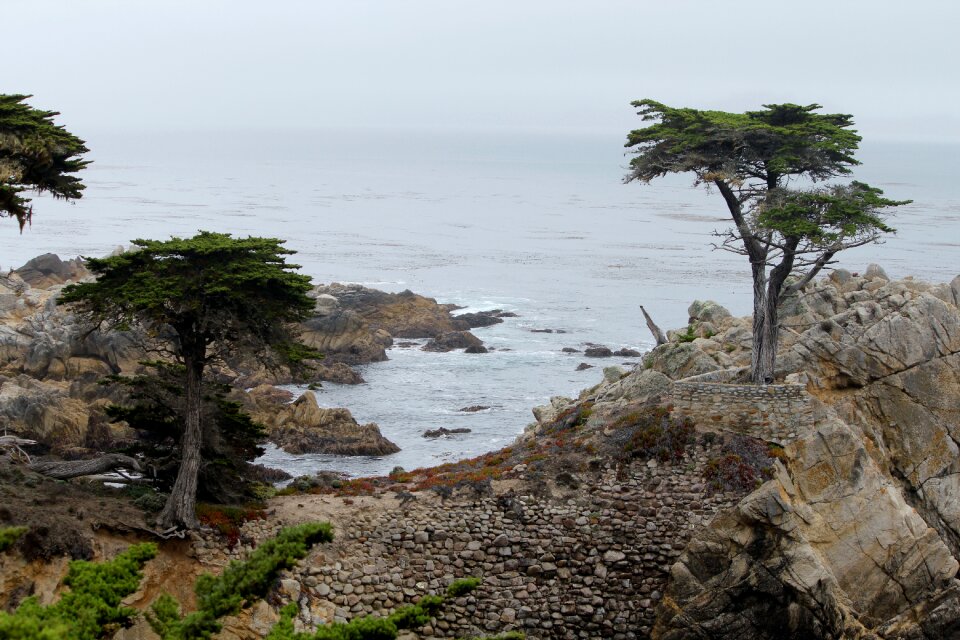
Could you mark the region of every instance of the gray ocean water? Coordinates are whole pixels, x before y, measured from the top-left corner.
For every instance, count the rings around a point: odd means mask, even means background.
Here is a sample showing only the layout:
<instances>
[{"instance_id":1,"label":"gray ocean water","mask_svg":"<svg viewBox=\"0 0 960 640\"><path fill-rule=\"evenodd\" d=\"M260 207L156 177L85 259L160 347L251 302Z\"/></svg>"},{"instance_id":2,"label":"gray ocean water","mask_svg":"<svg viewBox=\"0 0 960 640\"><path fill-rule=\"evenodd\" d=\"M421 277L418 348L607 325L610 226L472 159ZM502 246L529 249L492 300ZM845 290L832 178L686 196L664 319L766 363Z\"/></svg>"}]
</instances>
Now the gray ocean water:
<instances>
[{"instance_id":1,"label":"gray ocean water","mask_svg":"<svg viewBox=\"0 0 960 640\"><path fill-rule=\"evenodd\" d=\"M87 193L75 204L37 198L34 224L20 235L10 220L0 226L0 268L16 267L35 255L51 251L64 257L102 255L136 237L160 239L205 230L284 238L304 272L318 282L355 282L389 291L410 290L474 310L505 309L520 316L474 332L497 351L484 355L433 354L407 348L392 348L389 361L361 368L367 384L352 388L326 384L318 394L322 405L348 407L361 422L373 421L404 450L384 458L292 456L271 449L263 461L300 474L323 468L358 474L385 473L397 465L412 468L473 456L508 444L532 418L530 409L556 395L571 395L601 380L601 366L625 362L621 359L593 362L598 367L577 373L578 356L561 353L563 347L581 348L587 342L646 350L651 341L637 309L642 304L664 328L685 325L690 301L714 298L739 315L749 312L749 274L744 258L710 250L711 232L726 226L720 195L691 187L688 177L672 176L649 185L621 184L626 165L621 134L366 131L139 134L84 133L94 162L86 172ZM898 232L885 243L842 253L839 266L855 271L877 261L892 275L947 282L960 272L960 184L951 172L960 156L959 145L865 143L855 177L884 189L889 197L914 200L891 219ZM471 428L471 434L427 441L420 433L442 426ZM457 411L471 404L491 407L475 414ZM533 333L547 327L564 333Z\"/></svg>"}]
</instances>

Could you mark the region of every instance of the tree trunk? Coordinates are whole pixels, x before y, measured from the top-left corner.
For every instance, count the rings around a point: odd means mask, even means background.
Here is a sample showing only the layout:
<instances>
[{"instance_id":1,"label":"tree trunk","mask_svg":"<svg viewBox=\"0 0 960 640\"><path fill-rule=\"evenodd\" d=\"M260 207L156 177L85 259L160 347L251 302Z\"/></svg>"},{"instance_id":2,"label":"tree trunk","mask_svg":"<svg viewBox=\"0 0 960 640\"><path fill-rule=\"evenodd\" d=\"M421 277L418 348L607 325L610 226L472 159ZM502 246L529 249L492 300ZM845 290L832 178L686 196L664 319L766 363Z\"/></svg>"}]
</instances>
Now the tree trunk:
<instances>
[{"instance_id":1,"label":"tree trunk","mask_svg":"<svg viewBox=\"0 0 960 640\"><path fill-rule=\"evenodd\" d=\"M763 321L760 328L761 340L758 348L754 348L754 365L752 379L755 383L768 384L774 382L779 330L779 307L785 281L792 271L795 259L795 251L800 238L787 238L780 262L771 270L764 297ZM757 330L755 317L754 330Z\"/></svg>"},{"instance_id":2,"label":"tree trunk","mask_svg":"<svg viewBox=\"0 0 960 640\"><path fill-rule=\"evenodd\" d=\"M185 398L185 426L180 445L181 455L179 470L169 497L158 519L162 528L182 527L189 529L199 528L200 524L196 515L196 498L201 458L202 435L200 418L201 410L201 382L204 365L205 347L201 356L196 348L188 349L184 344L184 362L186 369Z\"/></svg>"},{"instance_id":3,"label":"tree trunk","mask_svg":"<svg viewBox=\"0 0 960 640\"><path fill-rule=\"evenodd\" d=\"M769 347L769 338L766 319L768 310L766 266L765 262L752 262L753 294L753 312L752 335L753 340L751 358L751 381L756 384L764 384L766 376L762 366L764 350Z\"/></svg>"}]
</instances>

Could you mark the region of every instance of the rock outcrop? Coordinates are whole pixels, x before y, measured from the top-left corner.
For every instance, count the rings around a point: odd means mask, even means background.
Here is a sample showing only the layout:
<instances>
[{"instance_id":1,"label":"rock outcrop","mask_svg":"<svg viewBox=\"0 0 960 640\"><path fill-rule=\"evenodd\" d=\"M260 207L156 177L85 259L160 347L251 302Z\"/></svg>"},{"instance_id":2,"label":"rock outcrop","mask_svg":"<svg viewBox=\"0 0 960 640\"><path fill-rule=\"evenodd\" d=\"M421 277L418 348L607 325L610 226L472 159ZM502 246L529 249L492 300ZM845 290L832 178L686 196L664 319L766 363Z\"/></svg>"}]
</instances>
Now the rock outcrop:
<instances>
[{"instance_id":1,"label":"rock outcrop","mask_svg":"<svg viewBox=\"0 0 960 640\"><path fill-rule=\"evenodd\" d=\"M960 547L960 277L949 284L928 284L906 279L892 282L879 267L870 267L860 276L839 270L784 301L776 378L805 385L814 407L812 425L786 445L775 476L696 534L671 572L670 584L658 608L657 638L945 638L960 635L960 583L956 578ZM638 404L669 399L673 381L698 375L707 377L750 365L750 318L735 318L713 303L696 303L690 307L690 325L644 357L645 366L584 391L578 399L553 399L550 406L536 409L538 429L590 402L590 425Z\"/></svg>"},{"instance_id":2,"label":"rock outcrop","mask_svg":"<svg viewBox=\"0 0 960 640\"><path fill-rule=\"evenodd\" d=\"M267 426L270 439L287 452L296 454L307 453L323 453L343 455L386 455L400 451L399 447L381 435L378 425L372 423L359 425L347 408L319 408L314 392L307 391L292 404L280 407L270 414L259 416Z\"/></svg>"},{"instance_id":3,"label":"rock outcrop","mask_svg":"<svg viewBox=\"0 0 960 640\"><path fill-rule=\"evenodd\" d=\"M481 340L468 331L454 331L441 334L430 340L427 344L422 347L422 351L443 352L447 352L460 349L469 350L478 353L484 352L487 350L479 351L484 346Z\"/></svg>"}]
</instances>

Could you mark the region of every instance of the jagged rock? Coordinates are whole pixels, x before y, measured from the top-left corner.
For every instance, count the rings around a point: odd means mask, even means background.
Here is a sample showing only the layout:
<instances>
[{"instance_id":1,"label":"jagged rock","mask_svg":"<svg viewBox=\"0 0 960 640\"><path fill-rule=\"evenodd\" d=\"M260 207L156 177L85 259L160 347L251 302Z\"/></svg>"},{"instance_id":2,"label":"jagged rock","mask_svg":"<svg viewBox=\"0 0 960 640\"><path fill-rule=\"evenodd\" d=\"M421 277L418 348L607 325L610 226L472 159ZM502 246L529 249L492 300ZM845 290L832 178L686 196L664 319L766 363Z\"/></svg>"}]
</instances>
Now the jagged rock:
<instances>
[{"instance_id":1,"label":"jagged rock","mask_svg":"<svg viewBox=\"0 0 960 640\"><path fill-rule=\"evenodd\" d=\"M386 349L392 342L391 336L386 332L373 329L359 314L349 310L345 310L325 316L317 316L304 322L301 338L304 344L323 353L327 363L361 364L386 360Z\"/></svg>"},{"instance_id":2,"label":"jagged rock","mask_svg":"<svg viewBox=\"0 0 960 640\"><path fill-rule=\"evenodd\" d=\"M582 362L576 367L575 371L582 371L594 368L594 366L584 362Z\"/></svg>"},{"instance_id":3,"label":"jagged rock","mask_svg":"<svg viewBox=\"0 0 960 640\"><path fill-rule=\"evenodd\" d=\"M388 293L356 285L333 284L315 287L313 291L315 296L326 294L335 297L342 309L352 311L360 316L374 331L383 330L393 337L407 339L435 337L443 333L464 329L463 323L456 322L448 306L439 304L433 299L418 295L408 290L396 294Z\"/></svg>"},{"instance_id":4,"label":"jagged rock","mask_svg":"<svg viewBox=\"0 0 960 640\"><path fill-rule=\"evenodd\" d=\"M503 311L497 310L462 314L453 317L453 321L458 328L465 330L495 325L503 322Z\"/></svg>"},{"instance_id":5,"label":"jagged rock","mask_svg":"<svg viewBox=\"0 0 960 640\"><path fill-rule=\"evenodd\" d=\"M693 343L681 343L671 342L655 348L645 356L644 366L664 374L673 379L678 379L716 371L721 368L715 360L701 350Z\"/></svg>"},{"instance_id":6,"label":"jagged rock","mask_svg":"<svg viewBox=\"0 0 960 640\"><path fill-rule=\"evenodd\" d=\"M399 451L398 447L383 436L375 423L359 425L347 408L320 408L313 392L307 391L292 404L282 408L266 421L270 439L288 453L326 453L342 455L385 455Z\"/></svg>"},{"instance_id":7,"label":"jagged rock","mask_svg":"<svg viewBox=\"0 0 960 640\"><path fill-rule=\"evenodd\" d=\"M614 381L609 385L601 387L597 392L595 406L632 404L643 403L665 392L669 389L671 382L669 378L660 372L649 369L635 369L625 376Z\"/></svg>"},{"instance_id":8,"label":"jagged rock","mask_svg":"<svg viewBox=\"0 0 960 640\"><path fill-rule=\"evenodd\" d=\"M621 348L620 350L614 351L612 355L620 357L639 357L643 354L637 350L626 348Z\"/></svg>"},{"instance_id":9,"label":"jagged rock","mask_svg":"<svg viewBox=\"0 0 960 640\"><path fill-rule=\"evenodd\" d=\"M562 396L553 396L550 400L550 404L533 407L532 412L538 424L548 424L554 421L559 414L571 408L576 403L572 399Z\"/></svg>"},{"instance_id":10,"label":"jagged rock","mask_svg":"<svg viewBox=\"0 0 960 640\"><path fill-rule=\"evenodd\" d=\"M47 253L30 260L22 266L15 270L16 274L25 282L34 288L46 289L52 286L82 279L91 275L84 265L82 258L77 258L64 262L55 254Z\"/></svg>"},{"instance_id":11,"label":"jagged rock","mask_svg":"<svg viewBox=\"0 0 960 640\"><path fill-rule=\"evenodd\" d=\"M788 446L789 473L781 466L775 478L740 502L737 508L720 515L706 530L695 536L672 570L667 594L659 610L654 637L673 640L703 633L712 638L777 638L787 637L866 638L870 627L900 615L912 607L935 601L952 584L959 565L935 531L906 503L871 457L855 432L837 420L825 420L814 437Z\"/></svg>"},{"instance_id":12,"label":"jagged rock","mask_svg":"<svg viewBox=\"0 0 960 640\"><path fill-rule=\"evenodd\" d=\"M482 341L468 331L455 331L442 334L434 338L421 348L423 351L446 352L458 349L466 349L472 347L483 347Z\"/></svg>"},{"instance_id":13,"label":"jagged rock","mask_svg":"<svg viewBox=\"0 0 960 640\"><path fill-rule=\"evenodd\" d=\"M696 300L688 308L689 323L691 324L699 322L704 323L718 324L722 321L731 317L730 312L723 306L713 301L702 301Z\"/></svg>"},{"instance_id":14,"label":"jagged rock","mask_svg":"<svg viewBox=\"0 0 960 640\"><path fill-rule=\"evenodd\" d=\"M874 279L878 279L886 281L890 280L889 276L881 266L877 264L869 264L864 274L864 277L869 280Z\"/></svg>"},{"instance_id":15,"label":"jagged rock","mask_svg":"<svg viewBox=\"0 0 960 640\"><path fill-rule=\"evenodd\" d=\"M348 365L343 363L335 363L331 365L319 365L315 367L314 376L321 381L339 384L346 384L350 385L361 384L365 382L362 376Z\"/></svg>"},{"instance_id":16,"label":"jagged rock","mask_svg":"<svg viewBox=\"0 0 960 640\"><path fill-rule=\"evenodd\" d=\"M458 412L469 413L478 412L486 410L491 408L489 406L481 405L473 405L465 407L459 409Z\"/></svg>"},{"instance_id":17,"label":"jagged rock","mask_svg":"<svg viewBox=\"0 0 960 640\"><path fill-rule=\"evenodd\" d=\"M71 390L71 385L61 382L37 380L26 375L20 375L14 378L0 377L0 424L14 433L36 440L58 452L73 448L84 448L93 438L108 442L130 439L132 433L122 425L107 424L102 413L106 400L93 401L89 398L83 398L83 391L79 386ZM92 386L96 388L95 382L90 382Z\"/></svg>"},{"instance_id":18,"label":"jagged rock","mask_svg":"<svg viewBox=\"0 0 960 640\"><path fill-rule=\"evenodd\" d=\"M480 345L481 346L470 346L465 349L463 353L472 354L480 354L489 353L488 349L484 346Z\"/></svg>"},{"instance_id":19,"label":"jagged rock","mask_svg":"<svg viewBox=\"0 0 960 640\"><path fill-rule=\"evenodd\" d=\"M561 349L561 352L566 353L572 354L575 353L581 353L581 351L577 349L569 347L565 347Z\"/></svg>"}]
</instances>

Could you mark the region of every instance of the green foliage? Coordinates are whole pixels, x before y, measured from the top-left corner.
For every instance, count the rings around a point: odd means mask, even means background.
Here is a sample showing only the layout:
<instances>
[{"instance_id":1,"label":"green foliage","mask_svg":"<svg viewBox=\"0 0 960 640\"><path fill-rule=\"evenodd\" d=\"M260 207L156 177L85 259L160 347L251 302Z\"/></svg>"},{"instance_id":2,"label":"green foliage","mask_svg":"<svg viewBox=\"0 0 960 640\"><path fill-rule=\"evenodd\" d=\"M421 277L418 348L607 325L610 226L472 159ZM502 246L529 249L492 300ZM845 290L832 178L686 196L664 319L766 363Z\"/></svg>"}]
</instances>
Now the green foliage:
<instances>
[{"instance_id":1,"label":"green foliage","mask_svg":"<svg viewBox=\"0 0 960 640\"><path fill-rule=\"evenodd\" d=\"M13 545L22 535L28 531L28 527L8 527L4 528L0 528L0 552L4 551Z\"/></svg>"},{"instance_id":2,"label":"green foliage","mask_svg":"<svg viewBox=\"0 0 960 640\"><path fill-rule=\"evenodd\" d=\"M859 164L854 155L861 139L854 130L851 115L818 113L821 105L769 104L763 110L738 113L672 107L647 99L631 103L649 126L629 132L625 146L635 149L625 181L647 182L671 173L693 173L695 185L715 186L723 197L733 223L730 229L715 234L722 239L715 247L746 256L750 261L755 295L751 379L761 384L774 377L778 329L778 306L782 296L800 290L841 251L881 240L882 235L894 231L883 219L884 209L910 202L884 199L880 190L860 182L817 189L804 188L805 183L815 183L852 173L850 168ZM786 286L787 278L796 271L804 275Z\"/></svg>"},{"instance_id":3,"label":"green foliage","mask_svg":"<svg viewBox=\"0 0 960 640\"><path fill-rule=\"evenodd\" d=\"M756 222L760 228L777 232L785 237L804 238L816 244L825 246L876 232L891 233L895 230L888 225L879 213L883 208L908 204L909 200L896 201L882 197L883 191L854 180L850 185L835 185L822 189L802 191L779 190L772 192L767 202L758 211Z\"/></svg>"},{"instance_id":4,"label":"green foliage","mask_svg":"<svg viewBox=\"0 0 960 640\"><path fill-rule=\"evenodd\" d=\"M306 555L310 546L320 542L329 542L334 539L329 523L308 523L283 529L277 537L262 544L244 562L232 561L220 576L200 575L195 586L198 610L181 618L175 603L169 598L163 598L153 605L147 617L152 629L165 640L190 640L205 639L220 630L219 618L237 613L244 606L264 596L281 570L293 567L297 561Z\"/></svg>"},{"instance_id":5,"label":"green foliage","mask_svg":"<svg viewBox=\"0 0 960 640\"><path fill-rule=\"evenodd\" d=\"M79 158L87 151L84 141L54 123L52 119L60 113L32 108L24 102L32 96L22 95L0 95L0 216L16 217L21 229L31 220L33 209L30 199L20 194L29 190L49 193L56 198L76 199L81 197L84 186L78 177L72 176L90 163Z\"/></svg>"},{"instance_id":6,"label":"green foliage","mask_svg":"<svg viewBox=\"0 0 960 640\"><path fill-rule=\"evenodd\" d=\"M267 640L394 640L400 630L417 628L426 625L441 609L448 598L466 594L474 589L481 582L473 577L453 583L448 590L448 596L424 596L416 604L402 607L385 617L368 616L352 620L346 623L336 623L322 626L312 632L296 633L293 627L293 620L298 610L296 604L287 605L281 612L281 619L268 636ZM450 592L456 592L456 596Z\"/></svg>"},{"instance_id":7,"label":"green foliage","mask_svg":"<svg viewBox=\"0 0 960 640\"><path fill-rule=\"evenodd\" d=\"M647 99L633 102L643 120L656 124L629 132L626 146L636 148L628 179L646 182L669 173L695 172L698 181L709 181L718 176L731 181L770 175L778 177L804 175L816 181L850 173L850 167L859 164L853 155L861 139L851 127L853 123L852 116L845 114L819 114L820 105L765 104L763 110L740 113L669 107L653 100Z\"/></svg>"},{"instance_id":8,"label":"green foliage","mask_svg":"<svg viewBox=\"0 0 960 640\"><path fill-rule=\"evenodd\" d=\"M140 362L153 373L133 376L111 376L103 383L115 385L125 392L126 399L120 403L108 405L104 410L113 423L123 421L138 432L137 443L125 452L143 457L154 470L158 489L168 493L173 485L180 458L179 442L183 432L186 411L183 384L184 367L158 361ZM198 495L200 499L217 503L240 503L258 498L254 491L250 463L264 452L260 444L267 438L265 428L246 413L240 403L226 399L231 387L206 380L202 385L202 440L201 455L207 463L199 470Z\"/></svg>"},{"instance_id":9,"label":"green foliage","mask_svg":"<svg viewBox=\"0 0 960 640\"><path fill-rule=\"evenodd\" d=\"M676 335L676 341L680 343L686 343L693 342L698 336L695 331L694 326L690 323L684 333L680 333Z\"/></svg>"},{"instance_id":10,"label":"green foliage","mask_svg":"<svg viewBox=\"0 0 960 640\"><path fill-rule=\"evenodd\" d=\"M474 590L480 585L481 581L479 578L473 577L458 580L452 583L447 590L447 596L453 598L461 597Z\"/></svg>"},{"instance_id":11,"label":"green foliage","mask_svg":"<svg viewBox=\"0 0 960 640\"><path fill-rule=\"evenodd\" d=\"M156 545L148 544L133 545L110 562L96 563L79 560L72 562L63 584L70 587L56 604L42 607L35 597L27 598L14 613L0 612L0 638L12 640L95 640L103 636L107 629L125 624L137 611L121 606L122 599L137 590L142 576L140 571L145 563L156 555Z\"/></svg>"},{"instance_id":12,"label":"green foliage","mask_svg":"<svg viewBox=\"0 0 960 640\"><path fill-rule=\"evenodd\" d=\"M253 357L270 366L286 363L293 368L303 367L305 359L321 355L296 344L291 323L308 317L315 303L306 295L310 288L309 277L293 272L298 266L287 264L284 257L294 252L282 248L283 241L271 238L232 238L229 234L202 232L192 238L160 241L138 239L133 242L139 249L100 259L87 259L87 266L98 278L94 281L70 285L63 290L59 301L72 304L95 321L114 327L138 326L159 345L165 346L184 371L184 426L180 446L183 460L192 464L181 464L167 504L159 518L161 526L197 527L194 492L204 440L201 386L205 367L210 361L238 355ZM220 411L231 426L250 427L238 406L220 403ZM141 416L155 421L157 429L170 425L169 415Z\"/></svg>"},{"instance_id":13,"label":"green foliage","mask_svg":"<svg viewBox=\"0 0 960 640\"><path fill-rule=\"evenodd\" d=\"M132 242L139 249L100 259L87 258L87 266L98 277L96 281L70 285L61 294L61 302L76 303L99 319L116 323L142 324L162 339L158 332L164 325L172 328L180 339L172 341L173 350L180 355L197 346L246 347L253 352L275 346L283 353L295 352L300 360L307 356L303 349L295 349L286 323L306 318L315 304L306 294L310 287L309 277L294 272L298 265L287 264L284 257L295 252L282 248L283 241L275 238L232 238L229 234L202 232L192 238L161 241L138 239ZM207 358L205 350L199 357Z\"/></svg>"}]
</instances>

